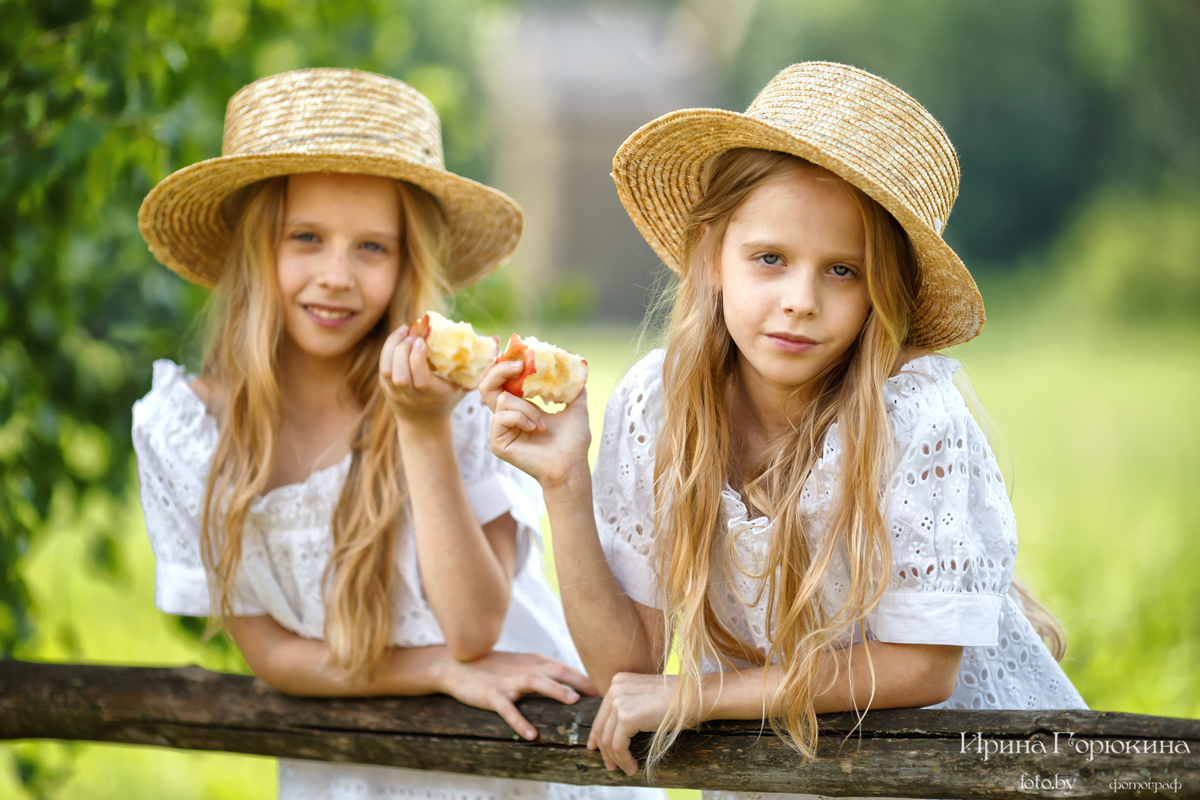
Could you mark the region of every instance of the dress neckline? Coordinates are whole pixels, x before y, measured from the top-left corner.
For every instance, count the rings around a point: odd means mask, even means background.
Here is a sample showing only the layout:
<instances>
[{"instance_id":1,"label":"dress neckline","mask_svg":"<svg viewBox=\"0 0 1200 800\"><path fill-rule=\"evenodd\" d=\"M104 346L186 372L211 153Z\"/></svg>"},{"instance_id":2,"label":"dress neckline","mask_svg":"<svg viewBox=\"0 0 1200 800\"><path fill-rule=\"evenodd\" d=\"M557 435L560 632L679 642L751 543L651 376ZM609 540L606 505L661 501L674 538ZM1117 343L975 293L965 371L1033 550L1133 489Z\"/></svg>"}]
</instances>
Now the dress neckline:
<instances>
[{"instance_id":1,"label":"dress neckline","mask_svg":"<svg viewBox=\"0 0 1200 800\"><path fill-rule=\"evenodd\" d=\"M251 510L259 510L273 500L305 490L336 472L348 471L353 454L352 450L336 463L312 472L302 481L280 485L256 497L252 504ZM195 378L180 365L176 365L176 382L181 386L185 398L199 410L202 430L209 434L207 439L208 461L210 466L216 445L216 439L219 435L219 422L210 412L205 402L191 385L191 380Z\"/></svg>"},{"instance_id":2,"label":"dress neckline","mask_svg":"<svg viewBox=\"0 0 1200 800\"><path fill-rule=\"evenodd\" d=\"M906 375L932 373L939 378L943 372L951 375L957 371L959 365L955 360L937 353L931 353L914 358L903 364L898 372L886 379L885 385L897 386ZM773 525L773 519L765 515L751 518L748 504L740 492L733 488L727 479L722 488L722 497L730 506L726 508L727 522L745 525L747 529L753 529L761 531L769 530ZM838 428L835 421L826 436L830 435Z\"/></svg>"}]
</instances>

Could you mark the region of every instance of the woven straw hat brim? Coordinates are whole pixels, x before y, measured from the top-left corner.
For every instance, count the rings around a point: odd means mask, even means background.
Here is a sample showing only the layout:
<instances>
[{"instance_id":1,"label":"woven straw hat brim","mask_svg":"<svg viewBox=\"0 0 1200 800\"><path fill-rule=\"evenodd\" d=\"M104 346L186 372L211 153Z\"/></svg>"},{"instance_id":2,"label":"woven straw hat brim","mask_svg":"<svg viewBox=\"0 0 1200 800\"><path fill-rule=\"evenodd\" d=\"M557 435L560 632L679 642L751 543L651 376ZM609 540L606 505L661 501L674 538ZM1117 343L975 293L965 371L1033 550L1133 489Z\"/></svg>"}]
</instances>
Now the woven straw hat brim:
<instances>
[{"instance_id":1,"label":"woven straw hat brim","mask_svg":"<svg viewBox=\"0 0 1200 800\"><path fill-rule=\"evenodd\" d=\"M445 273L452 290L462 289L490 274L516 247L522 231L522 215L518 205L501 192L461 176L393 157L358 154L274 152L217 157L185 167L164 179L145 197L139 212L139 229L158 260L188 280L210 288L218 282L231 241L231 232L225 220L221 204L234 192L257 181L284 175L317 172L373 175L407 181L429 192L441 205L447 228L450 251Z\"/></svg>"},{"instance_id":2,"label":"woven straw hat brim","mask_svg":"<svg viewBox=\"0 0 1200 800\"><path fill-rule=\"evenodd\" d=\"M938 233L877 180L859 168L833 156L823 149L819 130L806 137L743 114L721 109L686 109L665 115L640 128L625 141L613 159L613 175L621 201L637 227L665 264L677 273L681 272L679 253L686 217L701 198L701 175L710 158L734 148L751 148L789 153L821 166L862 190L892 214L909 235L916 254L921 281L907 344L933 350L969 341L979 334L985 319L982 298L966 266ZM871 163L870 153L861 153L863 163ZM888 174L890 181L903 180L903 176Z\"/></svg>"}]
</instances>

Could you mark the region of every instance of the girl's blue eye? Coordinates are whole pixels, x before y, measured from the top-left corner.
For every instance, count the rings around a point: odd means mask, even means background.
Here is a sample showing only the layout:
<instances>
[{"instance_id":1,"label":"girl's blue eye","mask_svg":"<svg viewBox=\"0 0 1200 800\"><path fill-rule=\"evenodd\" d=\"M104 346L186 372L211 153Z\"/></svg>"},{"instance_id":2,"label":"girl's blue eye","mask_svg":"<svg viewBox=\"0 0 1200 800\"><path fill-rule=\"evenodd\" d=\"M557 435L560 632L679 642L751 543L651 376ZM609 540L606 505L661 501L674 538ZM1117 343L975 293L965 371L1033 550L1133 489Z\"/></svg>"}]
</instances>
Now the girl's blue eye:
<instances>
[{"instance_id":1,"label":"girl's blue eye","mask_svg":"<svg viewBox=\"0 0 1200 800\"><path fill-rule=\"evenodd\" d=\"M845 265L839 264L831 268L835 275L842 277L848 277L853 276L854 273L852 269Z\"/></svg>"},{"instance_id":2,"label":"girl's blue eye","mask_svg":"<svg viewBox=\"0 0 1200 800\"><path fill-rule=\"evenodd\" d=\"M781 257L777 254L769 253L761 256L760 259L765 265L774 266L781 263Z\"/></svg>"},{"instance_id":3,"label":"girl's blue eye","mask_svg":"<svg viewBox=\"0 0 1200 800\"><path fill-rule=\"evenodd\" d=\"M293 238L299 241L307 243L312 243L316 242L316 235L310 232L301 232L293 235Z\"/></svg>"},{"instance_id":4,"label":"girl's blue eye","mask_svg":"<svg viewBox=\"0 0 1200 800\"><path fill-rule=\"evenodd\" d=\"M371 241L367 241L362 246L372 252L385 252L383 247L378 243Z\"/></svg>"}]
</instances>

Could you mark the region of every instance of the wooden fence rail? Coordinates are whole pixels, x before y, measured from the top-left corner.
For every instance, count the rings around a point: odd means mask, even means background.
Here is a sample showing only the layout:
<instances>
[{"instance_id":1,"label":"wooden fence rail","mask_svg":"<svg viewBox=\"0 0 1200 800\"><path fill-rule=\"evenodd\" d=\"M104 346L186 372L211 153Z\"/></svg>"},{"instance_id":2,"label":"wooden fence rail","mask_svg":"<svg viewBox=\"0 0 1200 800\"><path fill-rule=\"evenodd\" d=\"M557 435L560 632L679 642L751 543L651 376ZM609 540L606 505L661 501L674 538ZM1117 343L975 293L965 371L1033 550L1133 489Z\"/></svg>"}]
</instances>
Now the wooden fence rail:
<instances>
[{"instance_id":1,"label":"wooden fence rail","mask_svg":"<svg viewBox=\"0 0 1200 800\"><path fill-rule=\"evenodd\" d=\"M362 699L308 699L283 696L250 677L211 672L195 667L172 669L67 665L0 661L0 739L54 739L120 743L392 766L582 784L645 785L645 776L605 771L601 757L584 746L599 701L590 698L568 707L543 698L525 698L519 707L540 734L534 743L519 739L497 715L459 704L447 696ZM685 735L655 775L658 786L835 795L934 798L1074 797L1200 797L1200 721L1102 712L1052 711L1031 712L890 710L869 712L856 730L853 715L823 715L818 756L806 763L758 723L717 722Z\"/></svg>"}]
</instances>

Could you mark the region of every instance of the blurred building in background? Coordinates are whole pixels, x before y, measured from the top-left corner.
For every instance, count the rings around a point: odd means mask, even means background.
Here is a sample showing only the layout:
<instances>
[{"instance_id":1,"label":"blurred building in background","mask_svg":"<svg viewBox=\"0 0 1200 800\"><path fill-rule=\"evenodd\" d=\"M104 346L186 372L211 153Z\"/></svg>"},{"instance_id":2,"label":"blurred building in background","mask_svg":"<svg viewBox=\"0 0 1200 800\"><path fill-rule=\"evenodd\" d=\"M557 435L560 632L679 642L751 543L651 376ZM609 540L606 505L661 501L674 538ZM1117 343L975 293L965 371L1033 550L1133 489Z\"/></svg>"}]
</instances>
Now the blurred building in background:
<instances>
[{"instance_id":1,"label":"blurred building in background","mask_svg":"<svg viewBox=\"0 0 1200 800\"><path fill-rule=\"evenodd\" d=\"M556 292L588 295L594 315L609 320L640 320L662 263L638 233L619 202L610 174L613 154L628 135L653 118L678 108L724 105L719 77L721 54L734 50L723 4L704 2L674 6L561 6L530 4L498 23L486 35L482 72L495 127L493 184L519 201L526 214L526 230L512 265L515 280L533 287L552 304Z\"/></svg>"}]
</instances>

